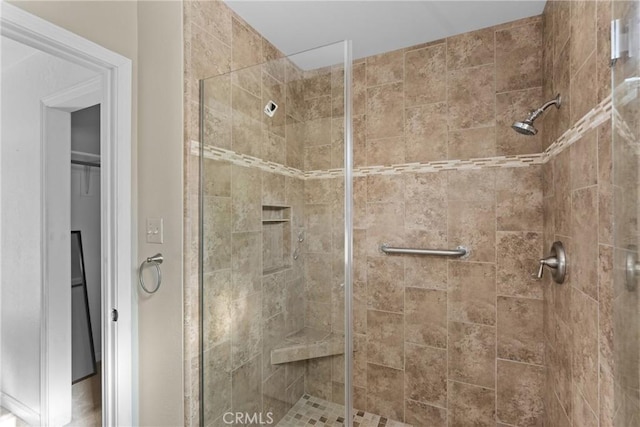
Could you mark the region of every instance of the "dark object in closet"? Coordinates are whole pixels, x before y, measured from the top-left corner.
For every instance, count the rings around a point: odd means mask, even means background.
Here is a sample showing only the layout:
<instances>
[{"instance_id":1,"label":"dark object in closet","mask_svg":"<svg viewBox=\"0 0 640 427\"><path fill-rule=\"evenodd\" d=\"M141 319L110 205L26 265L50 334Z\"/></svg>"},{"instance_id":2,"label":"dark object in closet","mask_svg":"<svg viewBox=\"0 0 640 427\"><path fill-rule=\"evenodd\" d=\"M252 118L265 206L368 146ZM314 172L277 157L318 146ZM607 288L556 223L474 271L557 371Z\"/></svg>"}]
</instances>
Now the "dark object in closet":
<instances>
[{"instance_id":1,"label":"dark object in closet","mask_svg":"<svg viewBox=\"0 0 640 427\"><path fill-rule=\"evenodd\" d=\"M71 288L72 344L72 384L81 381L97 373L96 361L88 299L81 231L71 231Z\"/></svg>"}]
</instances>

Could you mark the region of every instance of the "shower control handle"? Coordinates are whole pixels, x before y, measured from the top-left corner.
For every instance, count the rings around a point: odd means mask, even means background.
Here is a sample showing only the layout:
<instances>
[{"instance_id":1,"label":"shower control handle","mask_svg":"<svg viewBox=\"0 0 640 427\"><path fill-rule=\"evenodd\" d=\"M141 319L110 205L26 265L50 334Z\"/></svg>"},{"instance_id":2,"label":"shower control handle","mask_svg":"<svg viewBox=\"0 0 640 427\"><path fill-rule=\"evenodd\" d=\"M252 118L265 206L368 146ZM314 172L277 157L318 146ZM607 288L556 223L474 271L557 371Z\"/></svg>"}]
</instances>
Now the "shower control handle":
<instances>
[{"instance_id":1,"label":"shower control handle","mask_svg":"<svg viewBox=\"0 0 640 427\"><path fill-rule=\"evenodd\" d=\"M556 269L558 265L558 261L556 257L551 257L550 255L550 257L542 259L539 262L539 269L536 276L537 279L542 279L544 270L544 266L546 266L552 269Z\"/></svg>"},{"instance_id":2,"label":"shower control handle","mask_svg":"<svg viewBox=\"0 0 640 427\"><path fill-rule=\"evenodd\" d=\"M539 260L539 268L535 277L538 279L542 279L545 265L551 270L552 278L556 283L561 284L564 282L566 274L567 264L566 254L562 242L556 241L552 245L549 256Z\"/></svg>"}]
</instances>

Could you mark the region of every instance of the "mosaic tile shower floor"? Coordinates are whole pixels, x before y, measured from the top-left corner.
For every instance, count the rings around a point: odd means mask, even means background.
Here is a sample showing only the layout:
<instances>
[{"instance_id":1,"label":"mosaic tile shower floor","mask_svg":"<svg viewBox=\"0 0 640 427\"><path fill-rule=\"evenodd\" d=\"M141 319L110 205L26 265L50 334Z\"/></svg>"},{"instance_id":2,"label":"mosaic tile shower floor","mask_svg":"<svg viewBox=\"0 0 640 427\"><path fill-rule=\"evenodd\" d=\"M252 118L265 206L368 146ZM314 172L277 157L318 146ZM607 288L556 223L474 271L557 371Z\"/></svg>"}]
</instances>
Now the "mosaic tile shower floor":
<instances>
[{"instance_id":1,"label":"mosaic tile shower floor","mask_svg":"<svg viewBox=\"0 0 640 427\"><path fill-rule=\"evenodd\" d=\"M305 394L291 409L277 425L281 427L324 426L344 426L344 406ZM353 427L412 427L411 425L388 419L384 417L355 409Z\"/></svg>"}]
</instances>

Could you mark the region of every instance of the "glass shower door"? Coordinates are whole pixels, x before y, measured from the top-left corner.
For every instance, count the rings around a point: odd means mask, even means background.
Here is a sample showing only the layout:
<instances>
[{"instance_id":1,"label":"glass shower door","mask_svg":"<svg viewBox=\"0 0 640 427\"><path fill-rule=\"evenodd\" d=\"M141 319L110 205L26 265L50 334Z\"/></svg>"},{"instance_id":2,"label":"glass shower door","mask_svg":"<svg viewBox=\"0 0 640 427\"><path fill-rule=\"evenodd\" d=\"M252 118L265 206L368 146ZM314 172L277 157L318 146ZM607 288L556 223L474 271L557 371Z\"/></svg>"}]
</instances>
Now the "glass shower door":
<instances>
[{"instance_id":1,"label":"glass shower door","mask_svg":"<svg viewBox=\"0 0 640 427\"><path fill-rule=\"evenodd\" d=\"M349 114L348 77L351 69L347 42L334 44L200 81L200 214L201 424L206 426L231 425L298 425L302 417L322 407L328 417L345 418L346 386L349 377L344 348L349 342L349 322L345 322L345 298L350 298L350 230L344 202L350 199L350 174L344 167L350 163Z\"/></svg>"},{"instance_id":2,"label":"glass shower door","mask_svg":"<svg viewBox=\"0 0 640 427\"><path fill-rule=\"evenodd\" d=\"M613 315L613 357L612 361L613 379L613 401L614 425L619 426L640 425L640 302L638 250L640 246L638 230L638 217L640 206L638 192L640 182L638 174L640 155L640 10L638 1L613 1L612 17L619 28L620 52L612 68L613 138L612 158L614 214L614 293L612 297Z\"/></svg>"}]
</instances>

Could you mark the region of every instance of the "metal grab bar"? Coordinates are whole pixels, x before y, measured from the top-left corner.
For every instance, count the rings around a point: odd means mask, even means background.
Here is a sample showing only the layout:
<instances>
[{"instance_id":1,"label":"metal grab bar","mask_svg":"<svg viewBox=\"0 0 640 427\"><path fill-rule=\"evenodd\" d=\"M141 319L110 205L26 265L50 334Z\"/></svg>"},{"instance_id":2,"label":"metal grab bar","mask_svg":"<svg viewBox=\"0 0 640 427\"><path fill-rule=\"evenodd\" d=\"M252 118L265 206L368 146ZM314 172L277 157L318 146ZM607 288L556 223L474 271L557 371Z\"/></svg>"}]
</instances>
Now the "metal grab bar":
<instances>
[{"instance_id":1,"label":"metal grab bar","mask_svg":"<svg viewBox=\"0 0 640 427\"><path fill-rule=\"evenodd\" d=\"M454 257L465 257L469 255L470 251L465 247L459 246L455 249L451 250L443 249L428 249L406 248L391 247L386 244L382 244L380 247L381 251L387 254L403 254L435 256Z\"/></svg>"}]
</instances>

